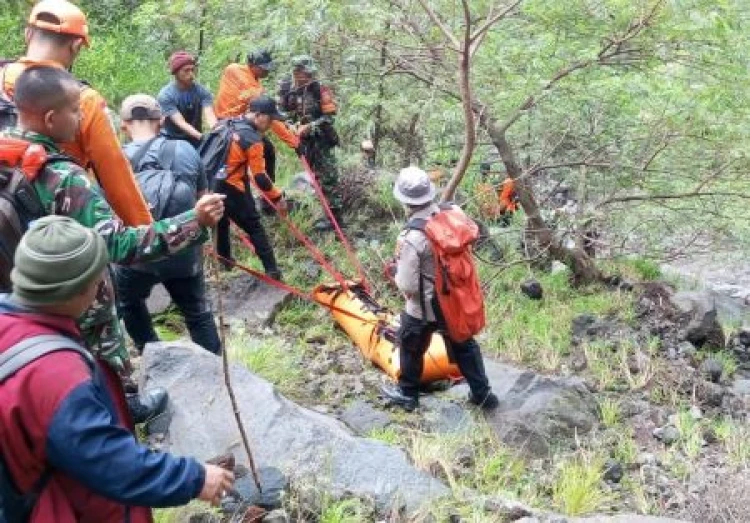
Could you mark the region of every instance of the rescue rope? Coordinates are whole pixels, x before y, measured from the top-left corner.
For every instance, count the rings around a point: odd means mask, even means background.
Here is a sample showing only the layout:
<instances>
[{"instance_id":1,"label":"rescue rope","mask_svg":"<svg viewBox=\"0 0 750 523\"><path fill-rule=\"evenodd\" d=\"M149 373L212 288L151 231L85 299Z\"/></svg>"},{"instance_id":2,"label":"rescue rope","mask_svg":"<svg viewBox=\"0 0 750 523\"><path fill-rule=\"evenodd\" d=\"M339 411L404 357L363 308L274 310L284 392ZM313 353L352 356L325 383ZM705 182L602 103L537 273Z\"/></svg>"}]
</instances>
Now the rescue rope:
<instances>
[{"instance_id":1,"label":"rescue rope","mask_svg":"<svg viewBox=\"0 0 750 523\"><path fill-rule=\"evenodd\" d=\"M370 286L366 279L364 270L351 245L342 230L337 220L332 211L318 180L309 163L306 157L303 155L300 160L305 170L311 181L317 196L321 203L329 220L333 225L337 235L341 241L346 251L348 257L357 270L359 279L365 291L370 292Z\"/></svg>"}]
</instances>

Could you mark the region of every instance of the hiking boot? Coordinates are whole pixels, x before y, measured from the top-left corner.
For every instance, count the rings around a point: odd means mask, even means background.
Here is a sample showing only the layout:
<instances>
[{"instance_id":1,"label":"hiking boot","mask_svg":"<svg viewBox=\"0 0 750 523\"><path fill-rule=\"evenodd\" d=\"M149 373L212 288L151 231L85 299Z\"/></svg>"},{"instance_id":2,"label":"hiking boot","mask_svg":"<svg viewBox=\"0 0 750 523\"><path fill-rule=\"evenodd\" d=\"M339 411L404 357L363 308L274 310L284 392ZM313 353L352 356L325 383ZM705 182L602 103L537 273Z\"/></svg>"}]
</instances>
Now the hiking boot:
<instances>
[{"instance_id":1,"label":"hiking boot","mask_svg":"<svg viewBox=\"0 0 750 523\"><path fill-rule=\"evenodd\" d=\"M274 270L270 270L266 271L266 275L271 278L278 281L283 281L282 272L278 269L272 269Z\"/></svg>"},{"instance_id":2,"label":"hiking boot","mask_svg":"<svg viewBox=\"0 0 750 523\"><path fill-rule=\"evenodd\" d=\"M146 391L143 395L133 394L128 394L126 397L129 410L135 424L141 424L153 419L165 412L168 402L168 393L164 388L158 387Z\"/></svg>"},{"instance_id":3,"label":"hiking boot","mask_svg":"<svg viewBox=\"0 0 750 523\"><path fill-rule=\"evenodd\" d=\"M475 405L486 411L494 410L498 407L499 401L497 397L493 392L489 391L481 400L470 393L468 400L471 404Z\"/></svg>"},{"instance_id":4,"label":"hiking boot","mask_svg":"<svg viewBox=\"0 0 750 523\"><path fill-rule=\"evenodd\" d=\"M400 407L409 412L415 411L419 404L418 396L412 396L404 393L401 387L395 384L385 384L381 386L381 393L392 403Z\"/></svg>"}]
</instances>

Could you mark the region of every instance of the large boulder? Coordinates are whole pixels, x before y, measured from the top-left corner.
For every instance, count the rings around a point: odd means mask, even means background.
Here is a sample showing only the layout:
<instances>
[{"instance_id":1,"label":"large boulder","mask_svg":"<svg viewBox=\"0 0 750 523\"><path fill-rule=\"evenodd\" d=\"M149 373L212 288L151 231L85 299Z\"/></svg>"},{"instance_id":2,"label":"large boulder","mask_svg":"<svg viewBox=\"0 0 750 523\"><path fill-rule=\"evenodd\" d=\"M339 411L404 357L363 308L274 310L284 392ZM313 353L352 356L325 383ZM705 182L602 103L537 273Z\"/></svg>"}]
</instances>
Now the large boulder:
<instances>
[{"instance_id":1,"label":"large boulder","mask_svg":"<svg viewBox=\"0 0 750 523\"><path fill-rule=\"evenodd\" d=\"M535 456L547 456L554 445L574 440L575 435L589 432L598 423L598 409L597 402L581 380L574 378L554 378L522 370L485 358L486 372L493 390L499 399L499 407L487 415L487 421L502 441L519 450ZM465 385L452 389L460 394L467 393Z\"/></svg>"},{"instance_id":2,"label":"large boulder","mask_svg":"<svg viewBox=\"0 0 750 523\"><path fill-rule=\"evenodd\" d=\"M225 321L231 321L240 325L259 326L268 326L274 322L276 315L290 298L291 294L283 290L265 283L247 274L240 274L239 276L223 283L221 289L224 310L226 315ZM217 310L217 293L214 285L209 294L214 305L213 310Z\"/></svg>"},{"instance_id":3,"label":"large boulder","mask_svg":"<svg viewBox=\"0 0 750 523\"><path fill-rule=\"evenodd\" d=\"M707 292L677 292L670 297L671 302L682 316L684 327L684 339L690 342L697 347L704 347L716 350L724 348L726 341L724 332L718 320L718 315L715 298Z\"/></svg>"},{"instance_id":4,"label":"large boulder","mask_svg":"<svg viewBox=\"0 0 750 523\"><path fill-rule=\"evenodd\" d=\"M335 496L344 494L372 498L380 510L385 510L397 504L411 511L448 493L448 489L440 482L410 465L403 451L373 440L356 437L339 421L299 406L280 395L271 384L238 365L231 365L232 383L258 467L274 466L282 470L292 482L319 485ZM202 461L230 451L240 461L247 462L224 382L221 359L192 344L180 343L147 344L142 360L142 385L146 387L163 386L170 394L170 421L166 444L173 453L193 455Z\"/></svg>"}]
</instances>

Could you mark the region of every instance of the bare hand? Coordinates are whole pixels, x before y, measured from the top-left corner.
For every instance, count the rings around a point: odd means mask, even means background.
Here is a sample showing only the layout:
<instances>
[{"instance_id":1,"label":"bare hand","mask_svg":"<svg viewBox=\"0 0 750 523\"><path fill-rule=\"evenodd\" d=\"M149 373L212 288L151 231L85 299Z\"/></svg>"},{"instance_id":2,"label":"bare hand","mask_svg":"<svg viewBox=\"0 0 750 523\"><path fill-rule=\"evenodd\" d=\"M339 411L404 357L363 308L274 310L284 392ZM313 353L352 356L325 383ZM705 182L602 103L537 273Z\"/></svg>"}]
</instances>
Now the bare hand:
<instances>
[{"instance_id":1,"label":"bare hand","mask_svg":"<svg viewBox=\"0 0 750 523\"><path fill-rule=\"evenodd\" d=\"M310 124L303 124L305 125L300 125L297 129L297 134L301 137L306 136L309 132L311 127Z\"/></svg>"},{"instance_id":2,"label":"bare hand","mask_svg":"<svg viewBox=\"0 0 750 523\"><path fill-rule=\"evenodd\" d=\"M284 217L288 216L289 206L287 200L283 198L282 198L276 202L275 203L278 214Z\"/></svg>"},{"instance_id":3,"label":"bare hand","mask_svg":"<svg viewBox=\"0 0 750 523\"><path fill-rule=\"evenodd\" d=\"M222 194L213 193L202 196L195 205L195 210L197 214L197 218L200 225L208 227L214 227L223 216L224 212L224 207L223 200L227 197Z\"/></svg>"},{"instance_id":4,"label":"bare hand","mask_svg":"<svg viewBox=\"0 0 750 523\"><path fill-rule=\"evenodd\" d=\"M205 474L205 479L203 487L199 495L199 499L207 502L214 506L218 506L222 498L228 494L234 483L234 475L232 472L215 465L204 464Z\"/></svg>"}]
</instances>

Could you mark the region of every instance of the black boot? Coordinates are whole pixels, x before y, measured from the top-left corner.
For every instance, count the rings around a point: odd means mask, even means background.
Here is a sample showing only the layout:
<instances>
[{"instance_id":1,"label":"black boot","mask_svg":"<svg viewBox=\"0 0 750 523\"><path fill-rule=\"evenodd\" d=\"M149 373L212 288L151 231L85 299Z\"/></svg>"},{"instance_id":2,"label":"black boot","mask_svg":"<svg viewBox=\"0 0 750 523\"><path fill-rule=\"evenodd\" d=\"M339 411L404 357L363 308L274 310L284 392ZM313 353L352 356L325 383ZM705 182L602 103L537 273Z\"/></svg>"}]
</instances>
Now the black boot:
<instances>
[{"instance_id":1,"label":"black boot","mask_svg":"<svg viewBox=\"0 0 750 523\"><path fill-rule=\"evenodd\" d=\"M133 394L127 394L126 397L129 410L135 424L140 424L153 419L165 412L168 402L168 393L164 388L158 387L146 391L143 395Z\"/></svg>"},{"instance_id":2,"label":"black boot","mask_svg":"<svg viewBox=\"0 0 750 523\"><path fill-rule=\"evenodd\" d=\"M407 395L400 386L396 384L385 384L381 386L381 393L392 403L400 407L409 412L413 411L418 407L419 403L418 396Z\"/></svg>"}]
</instances>

